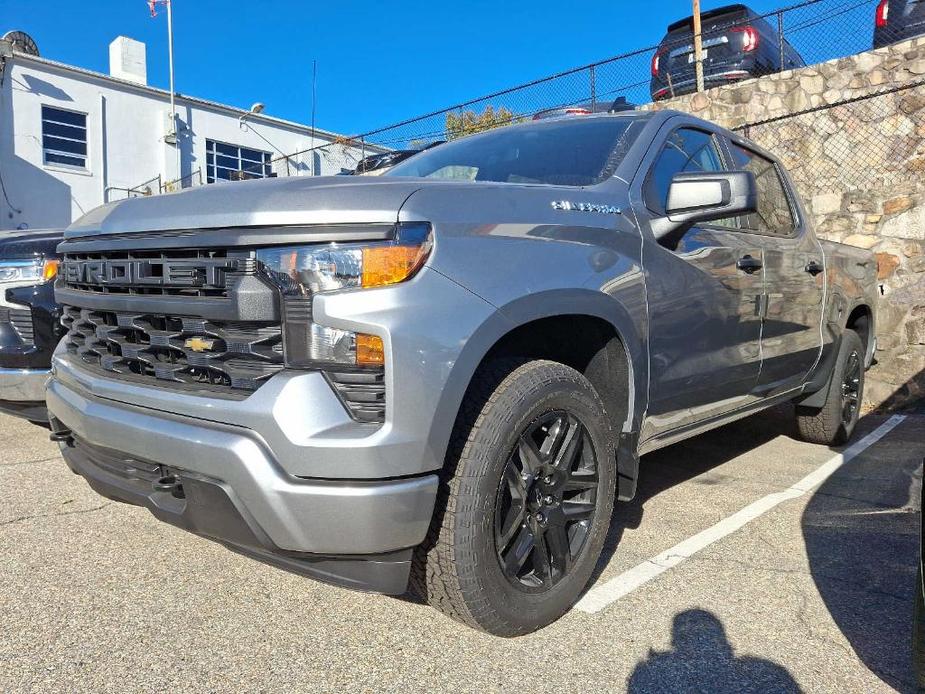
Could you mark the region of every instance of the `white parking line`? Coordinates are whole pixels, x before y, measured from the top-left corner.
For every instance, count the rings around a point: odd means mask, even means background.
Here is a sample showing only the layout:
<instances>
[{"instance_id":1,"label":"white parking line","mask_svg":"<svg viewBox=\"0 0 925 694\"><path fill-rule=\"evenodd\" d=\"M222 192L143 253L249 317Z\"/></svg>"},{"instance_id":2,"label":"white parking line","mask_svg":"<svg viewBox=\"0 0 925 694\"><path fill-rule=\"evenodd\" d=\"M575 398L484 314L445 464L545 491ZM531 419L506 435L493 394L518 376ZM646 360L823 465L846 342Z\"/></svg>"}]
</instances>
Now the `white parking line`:
<instances>
[{"instance_id":1,"label":"white parking line","mask_svg":"<svg viewBox=\"0 0 925 694\"><path fill-rule=\"evenodd\" d=\"M783 502L801 496L823 482L841 466L878 441L906 419L904 415L894 415L872 432L823 464L811 473L787 489L765 496L712 526L617 576L589 590L576 605L574 609L591 614L596 613L712 544L738 530Z\"/></svg>"}]
</instances>

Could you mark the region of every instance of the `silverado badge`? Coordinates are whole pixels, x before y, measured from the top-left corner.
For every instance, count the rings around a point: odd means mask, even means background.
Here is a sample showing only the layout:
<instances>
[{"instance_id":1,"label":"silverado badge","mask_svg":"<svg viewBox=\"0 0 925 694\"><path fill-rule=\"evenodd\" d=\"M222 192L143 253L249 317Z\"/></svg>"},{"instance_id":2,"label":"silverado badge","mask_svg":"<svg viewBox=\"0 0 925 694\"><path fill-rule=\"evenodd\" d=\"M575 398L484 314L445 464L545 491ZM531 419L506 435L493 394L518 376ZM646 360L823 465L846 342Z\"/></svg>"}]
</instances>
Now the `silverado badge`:
<instances>
[{"instance_id":1,"label":"silverado badge","mask_svg":"<svg viewBox=\"0 0 925 694\"><path fill-rule=\"evenodd\" d=\"M621 209L612 205L589 203L582 202L578 203L567 201L551 201L552 209L566 211L574 211L591 212L605 214L621 214Z\"/></svg>"}]
</instances>

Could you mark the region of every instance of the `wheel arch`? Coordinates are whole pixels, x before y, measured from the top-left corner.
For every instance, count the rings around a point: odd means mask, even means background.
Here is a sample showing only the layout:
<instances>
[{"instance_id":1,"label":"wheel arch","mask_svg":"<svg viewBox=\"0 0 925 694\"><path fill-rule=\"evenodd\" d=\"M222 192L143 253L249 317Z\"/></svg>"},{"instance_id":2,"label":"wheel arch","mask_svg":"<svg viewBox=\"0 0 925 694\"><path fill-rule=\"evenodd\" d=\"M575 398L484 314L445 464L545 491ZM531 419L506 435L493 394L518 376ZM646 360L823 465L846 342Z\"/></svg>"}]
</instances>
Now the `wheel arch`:
<instances>
[{"instance_id":1,"label":"wheel arch","mask_svg":"<svg viewBox=\"0 0 925 694\"><path fill-rule=\"evenodd\" d=\"M607 295L597 291L580 290L553 290L523 297L500 308L479 326L465 344L452 367L439 401L429 438L435 459L444 461L454 425L472 381L484 363L496 357L522 356L533 359L550 359L572 366L588 377L603 400L611 418L618 441L619 494L621 498L631 498L634 492L638 460L636 448L640 417L646 406L648 375L641 331L626 308Z\"/></svg>"},{"instance_id":2,"label":"wheel arch","mask_svg":"<svg viewBox=\"0 0 925 694\"><path fill-rule=\"evenodd\" d=\"M845 322L844 329L854 330L860 337L865 349L865 368L869 367L873 360L875 345L875 336L874 313L871 306L863 302L854 305L848 314Z\"/></svg>"}]
</instances>

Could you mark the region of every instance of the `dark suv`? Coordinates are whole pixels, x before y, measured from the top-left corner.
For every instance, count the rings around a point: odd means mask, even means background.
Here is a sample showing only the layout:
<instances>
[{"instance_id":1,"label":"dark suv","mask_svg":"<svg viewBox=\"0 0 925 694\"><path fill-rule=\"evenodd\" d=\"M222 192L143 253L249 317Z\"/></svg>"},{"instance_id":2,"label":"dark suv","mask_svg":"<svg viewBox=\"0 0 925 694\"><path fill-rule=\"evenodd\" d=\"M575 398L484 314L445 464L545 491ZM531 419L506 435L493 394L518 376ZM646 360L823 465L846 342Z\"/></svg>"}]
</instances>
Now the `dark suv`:
<instances>
[{"instance_id":1,"label":"dark suv","mask_svg":"<svg viewBox=\"0 0 925 694\"><path fill-rule=\"evenodd\" d=\"M53 283L58 267L55 248L63 240L63 230L0 231L0 412L19 416L41 424L47 424L48 418L45 406L45 386L51 363L52 353L64 331L59 323L60 311L55 301Z\"/></svg>"},{"instance_id":2,"label":"dark suv","mask_svg":"<svg viewBox=\"0 0 925 694\"><path fill-rule=\"evenodd\" d=\"M803 58L772 25L745 5L736 4L701 13L704 83L707 88L804 66ZM693 16L670 24L652 59L650 91L653 101L696 92L693 29Z\"/></svg>"},{"instance_id":3,"label":"dark suv","mask_svg":"<svg viewBox=\"0 0 925 694\"><path fill-rule=\"evenodd\" d=\"M878 3L875 13L874 47L877 48L925 34L925 0L882 0Z\"/></svg>"}]
</instances>

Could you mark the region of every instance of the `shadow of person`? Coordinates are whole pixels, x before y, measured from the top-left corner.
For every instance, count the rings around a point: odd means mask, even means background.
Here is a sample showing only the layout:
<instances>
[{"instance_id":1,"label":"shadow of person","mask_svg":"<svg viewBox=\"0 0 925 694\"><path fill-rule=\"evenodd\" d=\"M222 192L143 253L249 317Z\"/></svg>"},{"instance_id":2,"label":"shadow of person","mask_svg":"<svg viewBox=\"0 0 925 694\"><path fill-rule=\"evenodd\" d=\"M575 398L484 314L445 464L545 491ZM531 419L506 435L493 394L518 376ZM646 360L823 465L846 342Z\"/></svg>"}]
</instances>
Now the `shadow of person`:
<instances>
[{"instance_id":1,"label":"shadow of person","mask_svg":"<svg viewBox=\"0 0 925 694\"><path fill-rule=\"evenodd\" d=\"M656 692L801 692L795 680L785 668L771 661L751 656L736 656L721 621L714 614L702 609L690 609L674 615L672 631L672 649L664 652L651 651L647 659L636 666L628 681L628 692L649 694Z\"/></svg>"},{"instance_id":2,"label":"shadow of person","mask_svg":"<svg viewBox=\"0 0 925 694\"><path fill-rule=\"evenodd\" d=\"M802 514L801 525L809 569L816 588L832 619L862 663L886 684L902 692L918 691L912 664L911 640L920 536L920 494L922 458L925 453L925 420L910 416L907 421L892 431L889 436L842 465L811 495Z\"/></svg>"}]
</instances>

